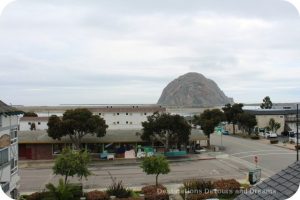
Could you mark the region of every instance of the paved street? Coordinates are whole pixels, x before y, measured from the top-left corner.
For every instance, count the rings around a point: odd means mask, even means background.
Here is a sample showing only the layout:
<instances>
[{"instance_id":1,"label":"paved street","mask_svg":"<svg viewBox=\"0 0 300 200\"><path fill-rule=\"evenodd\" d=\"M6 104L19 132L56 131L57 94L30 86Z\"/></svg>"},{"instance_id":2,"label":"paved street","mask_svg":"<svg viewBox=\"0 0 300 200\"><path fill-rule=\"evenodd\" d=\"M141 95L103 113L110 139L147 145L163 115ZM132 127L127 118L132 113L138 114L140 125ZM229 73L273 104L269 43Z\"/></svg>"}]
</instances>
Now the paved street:
<instances>
[{"instance_id":1,"label":"paved street","mask_svg":"<svg viewBox=\"0 0 300 200\"><path fill-rule=\"evenodd\" d=\"M263 169L271 175L279 171L295 161L296 161L296 151L283 148L268 144L264 144L259 141L229 136L222 136L222 142L226 149L225 149L224 153L229 154L231 159L239 160L246 163L246 162L253 163L254 157L256 154L258 157L258 162L259 160L258 166ZM217 145L221 145L221 136L213 134L211 136L211 144Z\"/></svg>"},{"instance_id":2,"label":"paved street","mask_svg":"<svg viewBox=\"0 0 300 200\"><path fill-rule=\"evenodd\" d=\"M279 171L295 161L295 151L285 149L267 144L263 144L258 141L255 141L228 136L223 136L222 141L226 149L224 153L220 153L215 160L208 160L190 161L171 163L171 172L167 175L161 175L159 178L160 182L165 184L178 183L182 183L182 180L194 178L235 178L241 180L245 180L249 169L254 167L253 160L253 156L256 155L259 157L259 165L262 169L262 178L266 178ZM104 166L100 163L96 163L90 168L93 174L92 176L88 177L88 180L83 180L84 187L85 189L96 188L106 188L111 182L111 181L108 171L118 180L122 180L126 186L139 186L154 183L154 176L148 176L143 173L139 166L135 165ZM60 177L52 175L52 170L49 168L25 168L19 169L20 177L21 175L20 188L20 192L29 192L43 190L46 183L51 182L57 182ZM212 144L220 145L220 136L212 135ZM78 178L73 178L71 182L77 182Z\"/></svg>"},{"instance_id":3,"label":"paved street","mask_svg":"<svg viewBox=\"0 0 300 200\"><path fill-rule=\"evenodd\" d=\"M159 178L160 182L165 184L172 183L181 183L183 179L198 178L227 178L246 179L247 169L243 164L233 162L235 166L232 168L232 162L226 159L221 159L219 160L205 160L171 163L171 172L167 175L161 175ZM136 186L148 184L153 184L155 180L155 177L150 175L148 176L143 173L139 166L128 166L124 165L118 166L107 166L103 167L99 164L98 166L94 166L90 168L93 173L93 175L89 177L87 181L83 179L84 188L106 188L111 182L111 180L108 171L119 180L123 180L123 183L127 186ZM20 170L21 181L20 182L20 192L29 192L43 189L45 184L49 182L56 182L61 177L52 175L52 169L47 169L25 168ZM74 178L71 182L76 182L78 178Z\"/></svg>"}]
</instances>

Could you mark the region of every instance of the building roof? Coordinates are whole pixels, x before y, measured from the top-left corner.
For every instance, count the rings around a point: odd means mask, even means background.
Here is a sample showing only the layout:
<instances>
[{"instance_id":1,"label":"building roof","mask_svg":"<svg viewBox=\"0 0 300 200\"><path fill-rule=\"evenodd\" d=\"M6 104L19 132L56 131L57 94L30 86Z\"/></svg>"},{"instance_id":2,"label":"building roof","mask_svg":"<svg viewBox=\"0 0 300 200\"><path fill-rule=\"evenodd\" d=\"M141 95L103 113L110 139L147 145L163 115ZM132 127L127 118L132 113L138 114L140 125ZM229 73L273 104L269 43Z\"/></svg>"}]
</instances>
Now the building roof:
<instances>
[{"instance_id":1,"label":"building roof","mask_svg":"<svg viewBox=\"0 0 300 200\"><path fill-rule=\"evenodd\" d=\"M142 131L140 130L142 129L131 130L127 130L123 129L125 130L107 130L107 132L105 136L100 138L97 137L92 135L87 135L83 137L82 142L85 143L107 143L118 142L122 143L137 142L142 142L141 138L136 134ZM20 131L18 132L19 144L32 144L37 143L35 144L58 143L69 143L71 142L69 138L70 137L64 137L59 141L60 140L55 140L49 137L46 130L38 130L34 131ZM207 137L199 130L192 130L192 132L190 136L190 141L205 140L207 140Z\"/></svg>"},{"instance_id":2,"label":"building roof","mask_svg":"<svg viewBox=\"0 0 300 200\"><path fill-rule=\"evenodd\" d=\"M243 110L247 113L253 114L256 115L287 115L296 114L297 112L297 110L293 109L257 109L253 110Z\"/></svg>"},{"instance_id":3,"label":"building roof","mask_svg":"<svg viewBox=\"0 0 300 200\"><path fill-rule=\"evenodd\" d=\"M22 114L23 112L18 110L15 108L11 106L9 106L0 100L0 115L15 115Z\"/></svg>"},{"instance_id":4,"label":"building roof","mask_svg":"<svg viewBox=\"0 0 300 200\"><path fill-rule=\"evenodd\" d=\"M157 105L131 105L133 104L127 105L124 104L120 105L72 105L52 106L20 106L19 108L24 111L27 112L46 112L44 113L50 112L59 113L64 112L67 110L79 108L86 108L92 112L100 112L98 113L105 112L154 112L158 111L159 112L165 112L167 108Z\"/></svg>"},{"instance_id":5,"label":"building roof","mask_svg":"<svg viewBox=\"0 0 300 200\"><path fill-rule=\"evenodd\" d=\"M282 200L287 199L293 195L294 194L295 194L298 189L300 181L300 161L298 161L289 166L285 169L274 175L252 188L249 192L240 195L234 200L265 200L269 199L276 200Z\"/></svg>"}]
</instances>

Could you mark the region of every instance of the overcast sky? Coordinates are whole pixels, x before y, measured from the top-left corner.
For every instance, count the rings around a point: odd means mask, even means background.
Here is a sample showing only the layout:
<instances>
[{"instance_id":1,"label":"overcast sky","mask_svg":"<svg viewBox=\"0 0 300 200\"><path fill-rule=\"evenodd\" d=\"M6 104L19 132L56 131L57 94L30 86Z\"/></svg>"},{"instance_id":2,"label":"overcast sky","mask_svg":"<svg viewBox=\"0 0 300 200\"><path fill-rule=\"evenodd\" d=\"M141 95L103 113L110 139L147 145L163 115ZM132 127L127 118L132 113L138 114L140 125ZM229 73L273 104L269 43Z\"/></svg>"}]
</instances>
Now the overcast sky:
<instances>
[{"instance_id":1,"label":"overcast sky","mask_svg":"<svg viewBox=\"0 0 300 200\"><path fill-rule=\"evenodd\" d=\"M297 9L290 3L279 0L128 0L97 0L93 1L57 0L18 0L6 6L0 17L0 99L7 103L27 105L54 105L72 103L94 104L127 103L156 103L164 87L172 80L188 72L198 72L215 81L228 97L233 97L235 101L244 103L259 102L268 94L273 102L300 102L300 18Z\"/></svg>"}]
</instances>

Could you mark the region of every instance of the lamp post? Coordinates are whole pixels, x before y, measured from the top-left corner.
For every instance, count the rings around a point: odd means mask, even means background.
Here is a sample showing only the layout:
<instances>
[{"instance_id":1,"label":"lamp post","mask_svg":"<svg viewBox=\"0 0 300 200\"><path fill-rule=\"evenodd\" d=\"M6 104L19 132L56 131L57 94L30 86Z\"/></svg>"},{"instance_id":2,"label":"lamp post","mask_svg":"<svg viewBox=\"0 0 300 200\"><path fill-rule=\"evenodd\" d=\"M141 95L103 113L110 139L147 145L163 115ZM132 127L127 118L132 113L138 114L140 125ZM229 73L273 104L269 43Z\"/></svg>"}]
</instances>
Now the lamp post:
<instances>
[{"instance_id":1,"label":"lamp post","mask_svg":"<svg viewBox=\"0 0 300 200\"><path fill-rule=\"evenodd\" d=\"M299 141L298 143L299 136L298 123L299 123L298 116L298 103L297 105L297 109L296 120L297 134L297 141L296 145L297 157L297 161L299 161L299 153L298 149Z\"/></svg>"}]
</instances>

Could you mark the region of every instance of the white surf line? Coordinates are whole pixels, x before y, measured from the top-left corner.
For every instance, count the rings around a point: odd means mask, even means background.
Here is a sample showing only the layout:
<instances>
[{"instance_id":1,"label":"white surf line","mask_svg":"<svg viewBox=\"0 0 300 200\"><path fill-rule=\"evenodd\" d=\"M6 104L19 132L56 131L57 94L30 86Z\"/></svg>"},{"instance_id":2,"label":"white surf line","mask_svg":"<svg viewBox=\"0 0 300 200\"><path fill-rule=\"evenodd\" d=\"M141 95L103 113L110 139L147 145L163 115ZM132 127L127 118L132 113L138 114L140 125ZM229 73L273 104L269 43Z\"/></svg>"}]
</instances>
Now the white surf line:
<instances>
[{"instance_id":1,"label":"white surf line","mask_svg":"<svg viewBox=\"0 0 300 200\"><path fill-rule=\"evenodd\" d=\"M242 152L231 154L229 155L233 156L241 154L251 153L264 152L269 152L267 151L274 152L283 152L286 150L261 150L257 151L248 151Z\"/></svg>"},{"instance_id":2,"label":"white surf line","mask_svg":"<svg viewBox=\"0 0 300 200\"><path fill-rule=\"evenodd\" d=\"M256 156L260 156L271 155L281 155L292 154L290 155L294 154L293 155L296 153L267 153L265 154L256 154ZM246 155L248 156L239 157L237 157L242 159L243 158L252 157L255 155Z\"/></svg>"}]
</instances>

